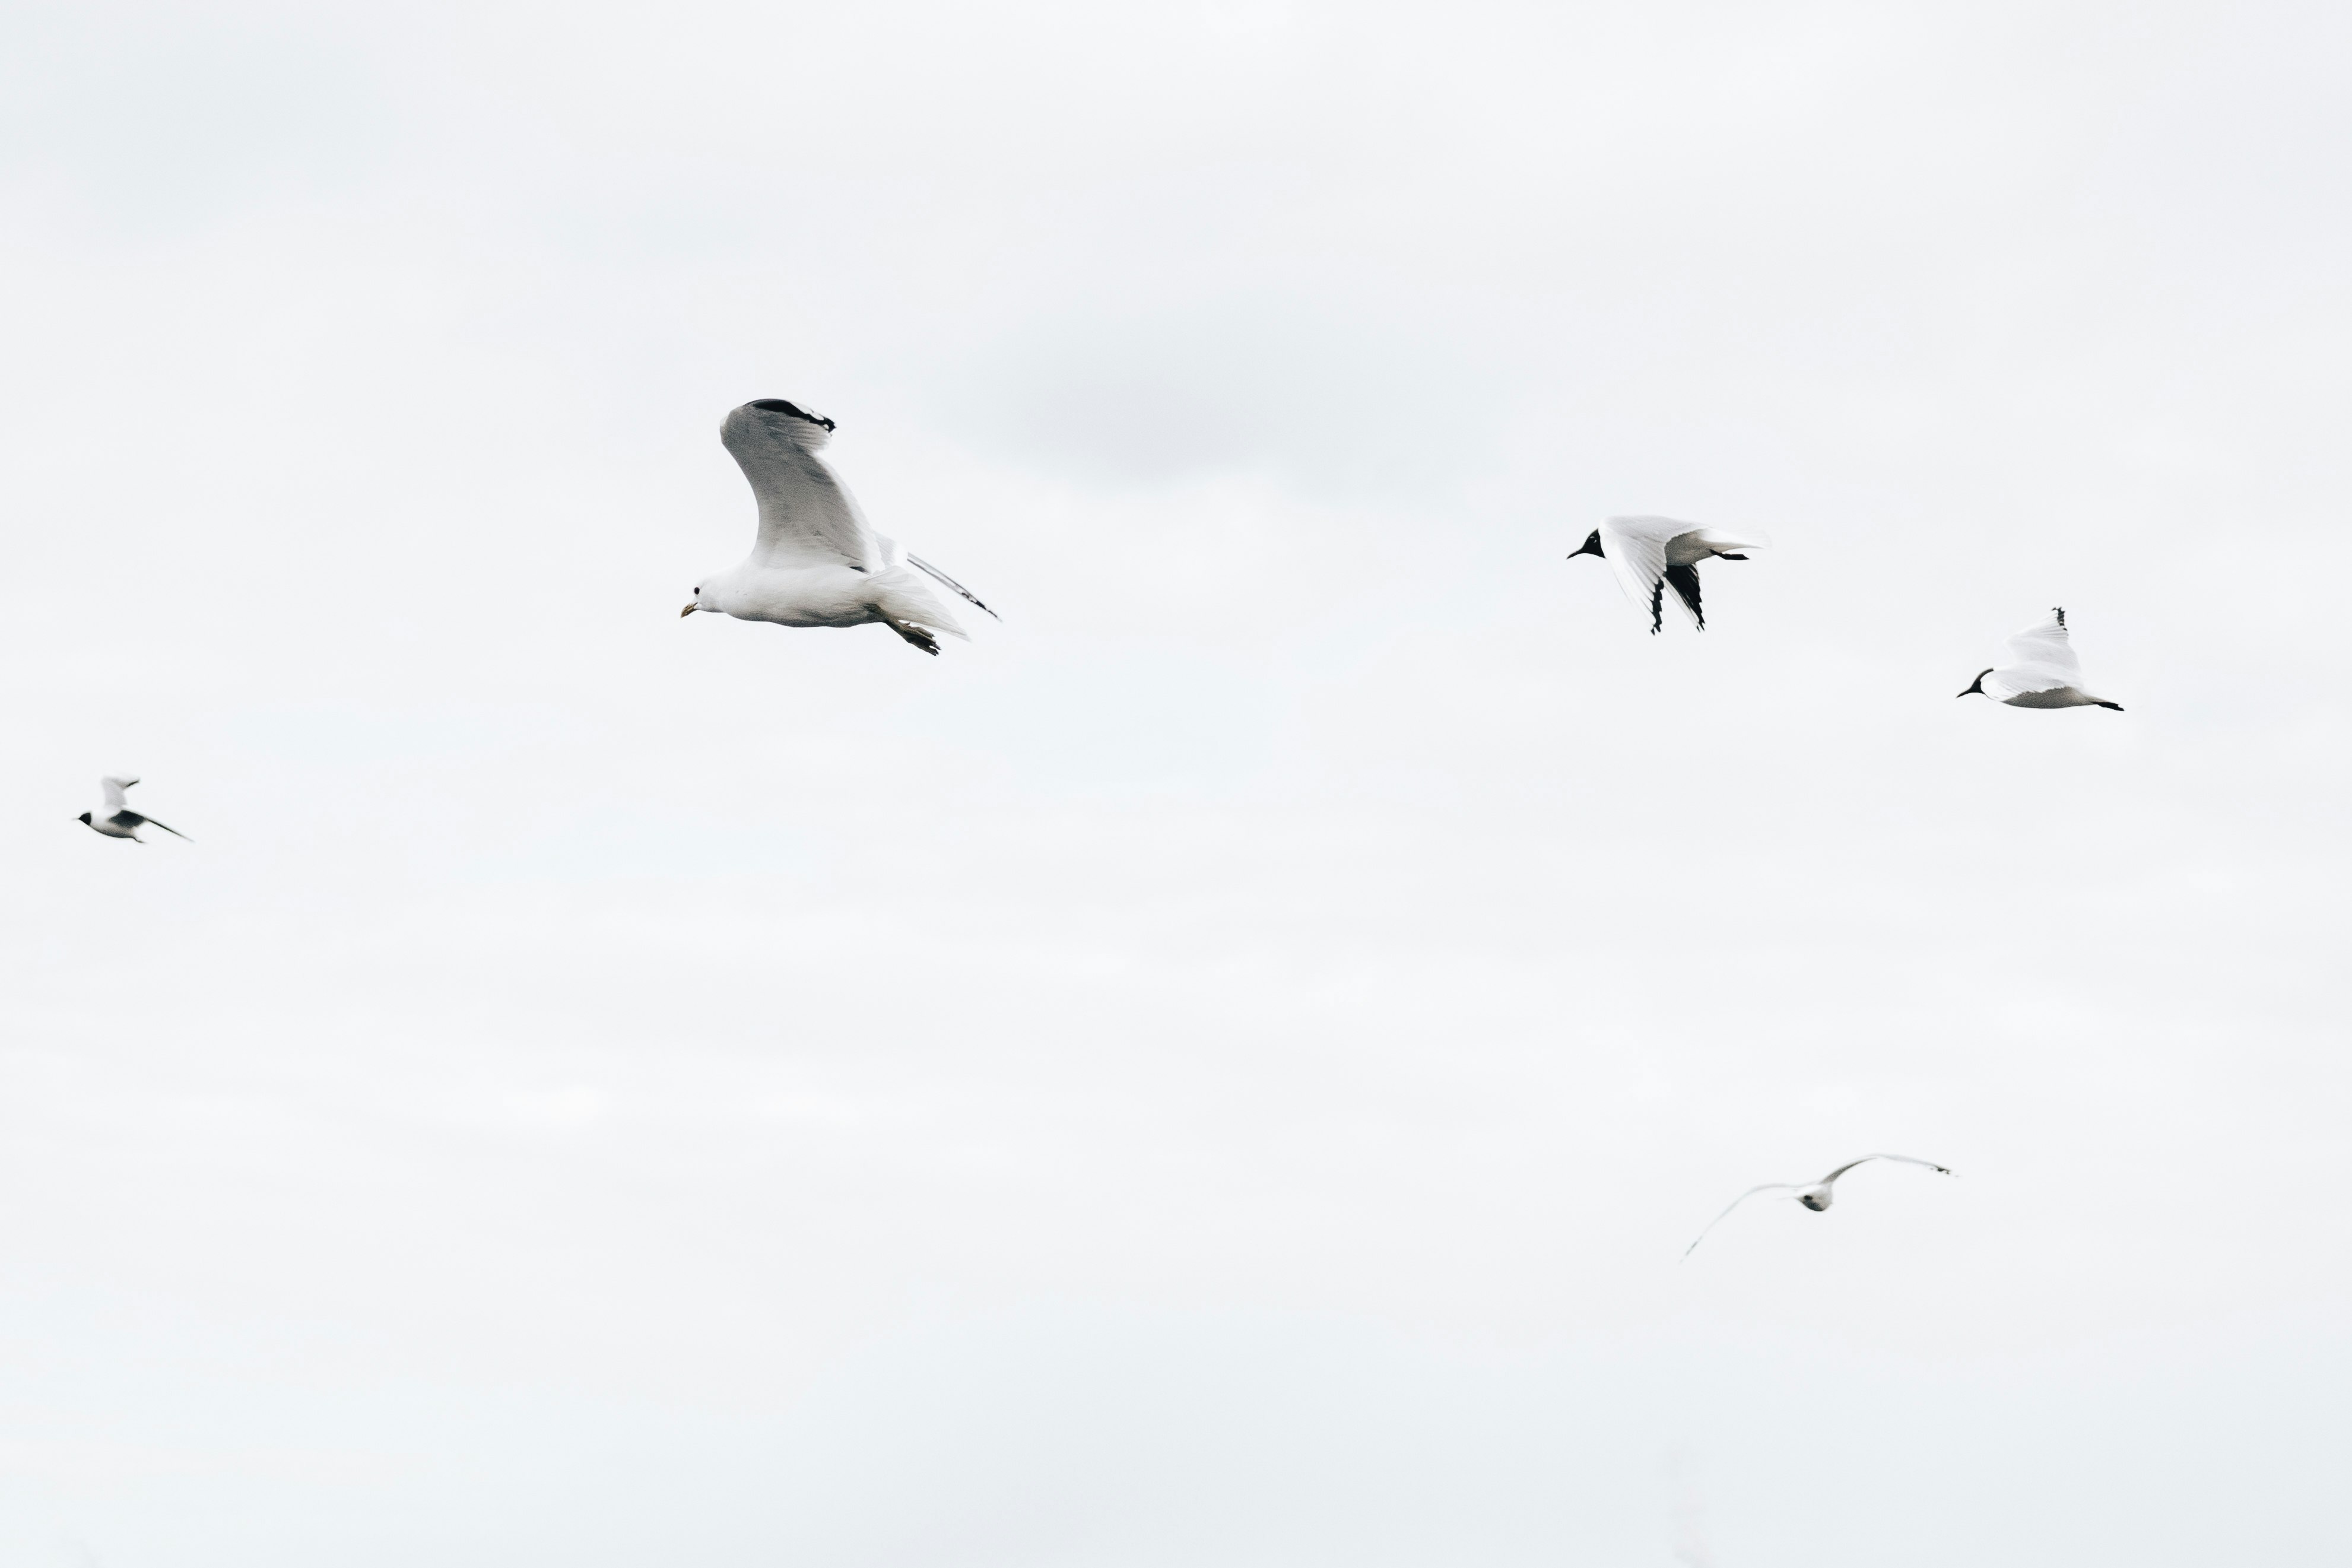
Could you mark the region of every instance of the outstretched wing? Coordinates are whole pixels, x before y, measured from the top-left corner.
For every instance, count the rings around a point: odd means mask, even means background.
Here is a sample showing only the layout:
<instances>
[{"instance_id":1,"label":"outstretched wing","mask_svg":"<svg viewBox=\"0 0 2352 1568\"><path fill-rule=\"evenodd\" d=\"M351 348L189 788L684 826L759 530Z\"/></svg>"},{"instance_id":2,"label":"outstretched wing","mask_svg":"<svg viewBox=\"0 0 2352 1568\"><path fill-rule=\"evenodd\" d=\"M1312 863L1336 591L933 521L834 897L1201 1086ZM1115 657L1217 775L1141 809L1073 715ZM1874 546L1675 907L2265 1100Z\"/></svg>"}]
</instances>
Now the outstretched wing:
<instances>
[{"instance_id":1,"label":"outstretched wing","mask_svg":"<svg viewBox=\"0 0 2352 1568\"><path fill-rule=\"evenodd\" d=\"M155 826L173 835L187 839L187 836L153 818L134 814L129 814L138 816L140 824Z\"/></svg>"},{"instance_id":2,"label":"outstretched wing","mask_svg":"<svg viewBox=\"0 0 2352 1568\"><path fill-rule=\"evenodd\" d=\"M936 567L922 559L908 553L905 557L906 561L946 586L977 607L1001 621L1001 617L969 590Z\"/></svg>"},{"instance_id":3,"label":"outstretched wing","mask_svg":"<svg viewBox=\"0 0 2352 1568\"><path fill-rule=\"evenodd\" d=\"M1677 533L1688 531L1689 525L1661 518L1617 517L1604 520L1601 526L1603 553L1630 599L1652 610L1654 633L1662 622L1662 597L1666 568L1665 542Z\"/></svg>"},{"instance_id":4,"label":"outstretched wing","mask_svg":"<svg viewBox=\"0 0 2352 1568\"><path fill-rule=\"evenodd\" d=\"M1863 1156L1840 1166L1822 1178L1821 1185L1827 1185L1860 1164L1876 1160L1888 1160L1925 1166L1940 1173L1949 1175L1953 1173L1950 1169L1928 1161L1892 1153L1874 1153Z\"/></svg>"},{"instance_id":5,"label":"outstretched wing","mask_svg":"<svg viewBox=\"0 0 2352 1568\"><path fill-rule=\"evenodd\" d=\"M782 399L760 399L734 409L721 425L721 440L745 474L759 503L759 530L752 558L771 565L845 564L861 571L877 570L885 563L874 536L850 496L818 455L833 432L833 422Z\"/></svg>"},{"instance_id":6,"label":"outstretched wing","mask_svg":"<svg viewBox=\"0 0 2352 1568\"><path fill-rule=\"evenodd\" d=\"M1794 1193L1803 1189L1794 1184L1769 1184L1753 1188L1743 1194L1713 1220L1686 1248L1683 1257L1686 1258L1713 1229L1749 1198L1763 1193L1778 1191Z\"/></svg>"},{"instance_id":7,"label":"outstretched wing","mask_svg":"<svg viewBox=\"0 0 2352 1568\"><path fill-rule=\"evenodd\" d=\"M2050 619L2021 631L2007 640L2014 663L2000 670L2000 679L2020 692L2052 689L2080 683L2080 666L2070 641L2063 609L2053 609Z\"/></svg>"},{"instance_id":8,"label":"outstretched wing","mask_svg":"<svg viewBox=\"0 0 2352 1568\"><path fill-rule=\"evenodd\" d=\"M100 779L105 806L110 813L121 810L126 805L125 791L139 781L134 778L107 776Z\"/></svg>"}]
</instances>

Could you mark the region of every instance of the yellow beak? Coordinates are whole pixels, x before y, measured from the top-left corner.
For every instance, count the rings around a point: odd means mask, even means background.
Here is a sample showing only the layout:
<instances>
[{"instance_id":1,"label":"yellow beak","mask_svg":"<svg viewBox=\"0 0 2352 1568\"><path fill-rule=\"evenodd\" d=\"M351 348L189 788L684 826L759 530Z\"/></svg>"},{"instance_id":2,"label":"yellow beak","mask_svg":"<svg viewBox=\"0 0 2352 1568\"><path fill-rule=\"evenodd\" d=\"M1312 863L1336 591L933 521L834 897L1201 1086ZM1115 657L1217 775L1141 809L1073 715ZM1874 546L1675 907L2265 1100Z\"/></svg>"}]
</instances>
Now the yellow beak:
<instances>
[{"instance_id":1,"label":"yellow beak","mask_svg":"<svg viewBox=\"0 0 2352 1568\"><path fill-rule=\"evenodd\" d=\"M690 603L681 611L681 617L692 615L699 608L698 603Z\"/></svg>"}]
</instances>

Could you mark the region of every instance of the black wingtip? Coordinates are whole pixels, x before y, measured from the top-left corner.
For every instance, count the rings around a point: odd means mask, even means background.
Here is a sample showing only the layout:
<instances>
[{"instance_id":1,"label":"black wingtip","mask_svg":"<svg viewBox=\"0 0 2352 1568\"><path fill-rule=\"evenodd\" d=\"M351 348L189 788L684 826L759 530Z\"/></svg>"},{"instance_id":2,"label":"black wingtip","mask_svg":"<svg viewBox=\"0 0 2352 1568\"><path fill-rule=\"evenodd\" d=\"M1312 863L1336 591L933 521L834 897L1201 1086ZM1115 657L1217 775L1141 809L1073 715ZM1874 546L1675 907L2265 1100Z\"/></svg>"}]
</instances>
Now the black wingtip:
<instances>
[{"instance_id":1,"label":"black wingtip","mask_svg":"<svg viewBox=\"0 0 2352 1568\"><path fill-rule=\"evenodd\" d=\"M835 421L803 409L788 400L777 398L762 398L751 401L747 406L766 411L780 413L822 427L830 433L835 429Z\"/></svg>"},{"instance_id":2,"label":"black wingtip","mask_svg":"<svg viewBox=\"0 0 2352 1568\"><path fill-rule=\"evenodd\" d=\"M1678 597L1692 616L1696 628L1703 632L1706 628L1701 595L1701 584L1694 565L1669 564L1664 571L1663 582L1673 587Z\"/></svg>"}]
</instances>

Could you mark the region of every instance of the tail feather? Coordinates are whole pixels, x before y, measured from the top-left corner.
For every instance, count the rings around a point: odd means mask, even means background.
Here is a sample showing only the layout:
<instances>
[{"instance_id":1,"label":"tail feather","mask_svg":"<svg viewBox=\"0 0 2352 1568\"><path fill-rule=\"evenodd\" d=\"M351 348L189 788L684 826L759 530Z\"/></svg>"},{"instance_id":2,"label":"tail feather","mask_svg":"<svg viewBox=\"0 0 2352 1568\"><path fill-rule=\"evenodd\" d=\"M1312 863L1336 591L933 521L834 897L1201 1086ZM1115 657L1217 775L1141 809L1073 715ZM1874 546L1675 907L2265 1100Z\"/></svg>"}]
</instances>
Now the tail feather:
<instances>
[{"instance_id":1,"label":"tail feather","mask_svg":"<svg viewBox=\"0 0 2352 1568\"><path fill-rule=\"evenodd\" d=\"M880 608L885 615L896 620L918 624L934 631L968 641L969 635L922 581L904 570L895 568L882 575L877 583Z\"/></svg>"}]
</instances>

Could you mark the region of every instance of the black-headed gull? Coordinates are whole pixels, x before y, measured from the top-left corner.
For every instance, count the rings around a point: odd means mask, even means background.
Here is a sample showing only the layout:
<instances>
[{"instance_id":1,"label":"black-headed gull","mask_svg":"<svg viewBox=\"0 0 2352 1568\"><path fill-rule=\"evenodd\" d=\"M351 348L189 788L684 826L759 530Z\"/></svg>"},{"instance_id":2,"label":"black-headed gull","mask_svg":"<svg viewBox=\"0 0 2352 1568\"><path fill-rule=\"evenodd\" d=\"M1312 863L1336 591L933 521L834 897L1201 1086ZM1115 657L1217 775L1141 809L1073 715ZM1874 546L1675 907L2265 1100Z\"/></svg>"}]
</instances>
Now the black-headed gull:
<instances>
[{"instance_id":1,"label":"black-headed gull","mask_svg":"<svg viewBox=\"0 0 2352 1568\"><path fill-rule=\"evenodd\" d=\"M2080 664L2072 649L2063 608L2053 608L2050 619L2020 632L2008 639L2015 664L1984 669L1958 697L1978 693L2007 705L2033 709L2056 709L2094 706L2122 711L2122 705L2090 695L2076 685L2081 678Z\"/></svg>"},{"instance_id":2,"label":"black-headed gull","mask_svg":"<svg viewBox=\"0 0 2352 1568\"><path fill-rule=\"evenodd\" d=\"M1653 635L1662 630L1664 591L1670 585L1699 630L1706 629L1696 563L1711 557L1744 562L1747 551L1768 543L1759 536L1743 540L1719 531L1667 518L1641 516L1608 518L1569 559L1588 554L1602 557L1614 570L1628 596L1650 608Z\"/></svg>"},{"instance_id":3,"label":"black-headed gull","mask_svg":"<svg viewBox=\"0 0 2352 1568\"><path fill-rule=\"evenodd\" d=\"M1766 1184L1745 1192L1702 1231L1682 1256L1686 1258L1713 1228L1749 1198L1767 1192L1785 1192L1792 1194L1801 1205L1815 1213L1826 1210L1833 1201L1832 1185L1839 1178L1860 1164L1877 1160L1888 1160L1922 1165L1947 1176L1954 1173L1948 1168L1930 1162L1899 1154L1879 1153L1865 1155L1838 1167L1814 1184Z\"/></svg>"},{"instance_id":4,"label":"black-headed gull","mask_svg":"<svg viewBox=\"0 0 2352 1568\"><path fill-rule=\"evenodd\" d=\"M753 550L744 562L702 579L682 616L702 610L791 626L846 626L880 622L928 654L939 654L935 633L967 637L915 572L920 572L993 616L995 613L952 579L876 532L819 455L835 428L834 422L782 399L761 398L734 409L720 426L721 441L740 466L758 500L759 524Z\"/></svg>"},{"instance_id":5,"label":"black-headed gull","mask_svg":"<svg viewBox=\"0 0 2352 1568\"><path fill-rule=\"evenodd\" d=\"M101 835L140 842L135 830L142 826L152 826L184 838L188 837L168 826L128 807L125 792L139 780L108 776L100 780L104 802L103 814L82 813L78 819Z\"/></svg>"}]
</instances>

